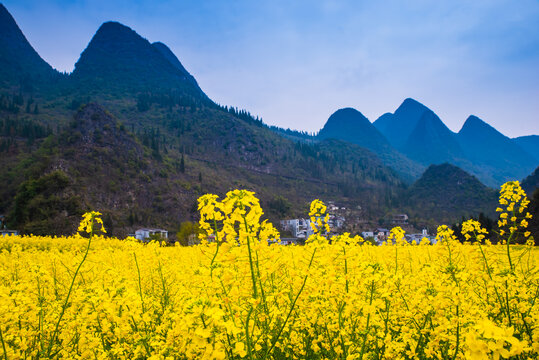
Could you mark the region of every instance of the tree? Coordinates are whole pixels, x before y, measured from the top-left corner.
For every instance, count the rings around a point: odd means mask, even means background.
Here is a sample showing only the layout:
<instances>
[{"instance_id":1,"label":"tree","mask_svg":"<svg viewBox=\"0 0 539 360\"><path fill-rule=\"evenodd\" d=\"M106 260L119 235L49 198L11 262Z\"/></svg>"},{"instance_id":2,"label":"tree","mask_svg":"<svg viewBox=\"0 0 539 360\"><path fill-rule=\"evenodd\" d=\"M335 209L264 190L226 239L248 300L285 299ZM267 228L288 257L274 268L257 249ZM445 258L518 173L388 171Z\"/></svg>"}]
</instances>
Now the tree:
<instances>
[{"instance_id":1,"label":"tree","mask_svg":"<svg viewBox=\"0 0 539 360\"><path fill-rule=\"evenodd\" d=\"M281 218L288 214L291 208L291 204L287 199L280 195L278 195L273 198L273 199L269 201L268 206L270 210L276 214Z\"/></svg>"},{"instance_id":2,"label":"tree","mask_svg":"<svg viewBox=\"0 0 539 360\"><path fill-rule=\"evenodd\" d=\"M182 246L188 246L189 244L189 239L191 239L195 237L199 232L199 224L188 221L185 221L180 224L180 228L176 235L177 235L178 240Z\"/></svg>"}]
</instances>

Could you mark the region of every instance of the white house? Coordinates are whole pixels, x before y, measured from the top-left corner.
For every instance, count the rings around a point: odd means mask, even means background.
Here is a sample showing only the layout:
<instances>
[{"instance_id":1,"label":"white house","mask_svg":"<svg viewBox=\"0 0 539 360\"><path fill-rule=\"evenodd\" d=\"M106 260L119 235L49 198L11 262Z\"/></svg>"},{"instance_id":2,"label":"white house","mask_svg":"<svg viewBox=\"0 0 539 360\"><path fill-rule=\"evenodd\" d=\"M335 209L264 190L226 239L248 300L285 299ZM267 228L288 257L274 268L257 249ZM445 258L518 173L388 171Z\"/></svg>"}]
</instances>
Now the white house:
<instances>
[{"instance_id":1,"label":"white house","mask_svg":"<svg viewBox=\"0 0 539 360\"><path fill-rule=\"evenodd\" d=\"M161 238L162 239L168 239L168 231L161 229L155 229L144 228L136 230L135 234L135 238L142 241L148 241L152 236L156 236Z\"/></svg>"},{"instance_id":2,"label":"white house","mask_svg":"<svg viewBox=\"0 0 539 360\"><path fill-rule=\"evenodd\" d=\"M281 220L280 222L282 229L286 231L290 231L295 238L307 238L314 233L310 225L310 220L301 218L299 219Z\"/></svg>"},{"instance_id":3,"label":"white house","mask_svg":"<svg viewBox=\"0 0 539 360\"><path fill-rule=\"evenodd\" d=\"M361 236L365 239L370 237L374 238L374 232L372 231L365 231L361 233Z\"/></svg>"}]
</instances>

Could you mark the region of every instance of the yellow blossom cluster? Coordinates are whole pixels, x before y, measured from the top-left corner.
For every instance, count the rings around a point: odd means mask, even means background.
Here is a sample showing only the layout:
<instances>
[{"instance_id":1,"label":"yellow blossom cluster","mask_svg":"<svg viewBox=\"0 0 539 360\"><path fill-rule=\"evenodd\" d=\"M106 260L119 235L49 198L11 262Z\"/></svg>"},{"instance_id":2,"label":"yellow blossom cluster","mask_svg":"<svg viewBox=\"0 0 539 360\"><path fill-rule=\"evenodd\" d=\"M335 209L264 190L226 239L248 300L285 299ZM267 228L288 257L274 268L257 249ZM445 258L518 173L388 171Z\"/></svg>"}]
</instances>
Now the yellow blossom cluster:
<instances>
[{"instance_id":1,"label":"yellow blossom cluster","mask_svg":"<svg viewBox=\"0 0 539 360\"><path fill-rule=\"evenodd\" d=\"M316 199L311 202L309 214L310 218L310 223L314 233L317 234L321 232L330 233L330 228L328 223L329 221L329 213L326 212L327 208L325 204L318 199Z\"/></svg>"},{"instance_id":2,"label":"yellow blossom cluster","mask_svg":"<svg viewBox=\"0 0 539 360\"><path fill-rule=\"evenodd\" d=\"M500 207L495 210L500 213L498 222L498 226L500 229L500 235L509 234L509 242L520 234L527 238L532 234L526 230L531 214L525 210L530 203L524 191L521 187L518 181L511 181L502 185L499 200Z\"/></svg>"},{"instance_id":3,"label":"yellow blossom cluster","mask_svg":"<svg viewBox=\"0 0 539 360\"><path fill-rule=\"evenodd\" d=\"M461 231L467 241L471 239L473 235L477 241L483 241L488 234L487 230L482 227L478 221L471 219L462 223L462 229Z\"/></svg>"},{"instance_id":4,"label":"yellow blossom cluster","mask_svg":"<svg viewBox=\"0 0 539 360\"><path fill-rule=\"evenodd\" d=\"M0 241L0 359L315 359L539 359L539 255L533 246L493 245L485 241L485 232L477 222L463 223L463 233L470 235L465 243L459 243L450 228L440 226L436 243L407 244L403 229L394 228L385 246L372 246L359 237L345 233L328 239L318 231L306 246L282 246L275 242L276 231L260 221L262 210L252 191L231 191L221 202L215 194L200 197L202 244L190 247L164 246L155 242L144 244L91 234L90 240L78 234L70 237L5 236ZM325 206L319 200L310 208L318 229L324 229ZM83 218L83 229L94 229L93 224L100 224L98 213Z\"/></svg>"}]
</instances>

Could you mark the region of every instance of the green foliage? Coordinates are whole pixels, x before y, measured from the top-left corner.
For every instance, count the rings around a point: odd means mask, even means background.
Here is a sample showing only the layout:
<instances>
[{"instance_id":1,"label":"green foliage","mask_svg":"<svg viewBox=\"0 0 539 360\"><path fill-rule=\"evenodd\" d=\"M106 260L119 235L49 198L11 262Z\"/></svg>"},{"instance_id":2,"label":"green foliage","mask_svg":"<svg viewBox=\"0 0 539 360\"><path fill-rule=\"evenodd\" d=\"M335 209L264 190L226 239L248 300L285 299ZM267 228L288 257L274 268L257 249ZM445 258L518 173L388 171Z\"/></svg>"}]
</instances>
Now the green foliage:
<instances>
[{"instance_id":1,"label":"green foliage","mask_svg":"<svg viewBox=\"0 0 539 360\"><path fill-rule=\"evenodd\" d=\"M31 179L24 182L20 185L14 200L14 206L10 218L11 223L18 227L22 227L23 232L30 232L36 234L50 234L54 233L56 224L49 220L58 217L78 216L83 213L80 199L76 196L70 196L62 193L65 188L70 184L70 180L64 172L58 170L35 179ZM61 223L65 225L69 224L68 219L62 219Z\"/></svg>"},{"instance_id":2,"label":"green foliage","mask_svg":"<svg viewBox=\"0 0 539 360\"><path fill-rule=\"evenodd\" d=\"M412 218L429 219L434 220L429 225L445 223L453 223L457 221L463 216L482 213L488 216L493 216L497 201L497 191L487 187L472 176L455 166L448 164L431 165L425 172L403 195L400 202Z\"/></svg>"},{"instance_id":3,"label":"green foliage","mask_svg":"<svg viewBox=\"0 0 539 360\"><path fill-rule=\"evenodd\" d=\"M535 245L539 245L539 188L536 188L534 192L530 196L529 194L530 200L529 211L532 216L532 219L530 219L528 229L535 240Z\"/></svg>"},{"instance_id":4,"label":"green foliage","mask_svg":"<svg viewBox=\"0 0 539 360\"><path fill-rule=\"evenodd\" d=\"M186 221L181 223L179 230L176 235L179 242L182 246L188 246L189 244L189 240L194 240L198 234L199 232L199 227L198 223L194 223L190 221Z\"/></svg>"},{"instance_id":5,"label":"green foliage","mask_svg":"<svg viewBox=\"0 0 539 360\"><path fill-rule=\"evenodd\" d=\"M289 214L292 207L292 206L289 200L284 197L280 195L275 195L268 203L268 210L274 213L280 217L281 218L283 218Z\"/></svg>"}]
</instances>

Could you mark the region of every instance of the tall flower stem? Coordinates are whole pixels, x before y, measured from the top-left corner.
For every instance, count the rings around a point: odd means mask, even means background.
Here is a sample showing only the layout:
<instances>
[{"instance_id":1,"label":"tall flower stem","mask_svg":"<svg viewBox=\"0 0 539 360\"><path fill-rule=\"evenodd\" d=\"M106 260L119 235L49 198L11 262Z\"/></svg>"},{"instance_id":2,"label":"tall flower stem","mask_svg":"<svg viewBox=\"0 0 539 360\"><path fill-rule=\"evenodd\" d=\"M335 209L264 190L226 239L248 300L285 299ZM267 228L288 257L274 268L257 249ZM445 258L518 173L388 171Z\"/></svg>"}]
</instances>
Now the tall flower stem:
<instances>
[{"instance_id":1,"label":"tall flower stem","mask_svg":"<svg viewBox=\"0 0 539 360\"><path fill-rule=\"evenodd\" d=\"M91 231L85 253L82 260L79 264L73 276L69 290L61 310L61 312L57 322L50 342L47 351L47 357L50 357L53 346L58 336L60 324L67 308L69 301L75 282L77 276L80 270L88 255L91 243L94 233L93 227L94 223L94 218L92 217L90 221L90 225Z\"/></svg>"},{"instance_id":2,"label":"tall flower stem","mask_svg":"<svg viewBox=\"0 0 539 360\"><path fill-rule=\"evenodd\" d=\"M248 234L247 236L247 242L249 259L251 275L253 286L253 297L256 299L258 295L257 290L256 281L256 277L254 269L253 259L252 255L252 251L250 241L251 243L251 238ZM249 229L245 215L242 215L244 221L245 231L249 234Z\"/></svg>"}]
</instances>

